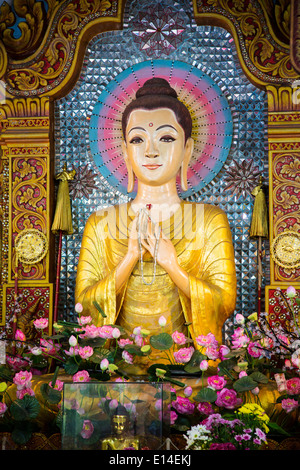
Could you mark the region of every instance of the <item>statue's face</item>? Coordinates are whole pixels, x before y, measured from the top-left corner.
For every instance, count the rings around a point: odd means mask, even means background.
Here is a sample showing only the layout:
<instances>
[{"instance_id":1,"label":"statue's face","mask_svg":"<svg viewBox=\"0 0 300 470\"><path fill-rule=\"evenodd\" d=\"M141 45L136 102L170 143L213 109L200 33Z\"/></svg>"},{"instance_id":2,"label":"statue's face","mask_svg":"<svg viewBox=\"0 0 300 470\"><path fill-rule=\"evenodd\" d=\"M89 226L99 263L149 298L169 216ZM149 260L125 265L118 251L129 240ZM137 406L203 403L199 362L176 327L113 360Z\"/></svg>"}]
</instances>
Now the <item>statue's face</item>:
<instances>
[{"instance_id":1,"label":"statue's face","mask_svg":"<svg viewBox=\"0 0 300 470\"><path fill-rule=\"evenodd\" d=\"M112 421L113 425L114 432L119 435L126 431L127 425L128 424L126 416L121 415L117 415L115 416L114 416Z\"/></svg>"},{"instance_id":2,"label":"statue's face","mask_svg":"<svg viewBox=\"0 0 300 470\"><path fill-rule=\"evenodd\" d=\"M148 184L160 186L175 178L182 164L185 154L185 136L183 128L178 123L175 115L172 110L165 108L161 108L153 110L135 110L130 114L126 130L126 143L123 148L127 159L138 180Z\"/></svg>"}]
</instances>

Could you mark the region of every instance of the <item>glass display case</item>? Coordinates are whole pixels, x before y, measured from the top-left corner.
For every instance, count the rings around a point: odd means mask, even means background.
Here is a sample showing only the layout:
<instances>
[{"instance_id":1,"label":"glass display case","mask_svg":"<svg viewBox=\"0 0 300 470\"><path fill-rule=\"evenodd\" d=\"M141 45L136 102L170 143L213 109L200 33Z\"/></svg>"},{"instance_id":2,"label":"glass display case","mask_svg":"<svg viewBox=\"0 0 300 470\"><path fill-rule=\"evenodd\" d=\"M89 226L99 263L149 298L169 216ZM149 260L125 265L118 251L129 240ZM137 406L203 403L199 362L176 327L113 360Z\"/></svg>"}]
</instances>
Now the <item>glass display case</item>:
<instances>
[{"instance_id":1,"label":"glass display case","mask_svg":"<svg viewBox=\"0 0 300 470\"><path fill-rule=\"evenodd\" d=\"M170 384L151 382L90 382L88 383L65 383L63 397L62 450L151 450L160 449L169 433L171 396Z\"/></svg>"}]
</instances>

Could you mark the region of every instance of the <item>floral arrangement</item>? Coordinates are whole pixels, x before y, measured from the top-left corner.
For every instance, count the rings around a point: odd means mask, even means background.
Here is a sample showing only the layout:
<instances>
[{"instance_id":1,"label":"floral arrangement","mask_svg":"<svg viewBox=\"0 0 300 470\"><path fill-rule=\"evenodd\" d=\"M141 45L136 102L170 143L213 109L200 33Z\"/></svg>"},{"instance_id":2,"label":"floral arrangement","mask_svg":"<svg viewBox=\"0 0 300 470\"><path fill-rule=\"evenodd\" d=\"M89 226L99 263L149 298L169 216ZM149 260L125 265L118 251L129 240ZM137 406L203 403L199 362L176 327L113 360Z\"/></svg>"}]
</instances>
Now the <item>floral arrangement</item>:
<instances>
[{"instance_id":1,"label":"floral arrangement","mask_svg":"<svg viewBox=\"0 0 300 470\"><path fill-rule=\"evenodd\" d=\"M230 429L234 420L236 436L247 435L242 444L252 449L264 442L266 430L257 424L257 433L246 433L258 418L254 412L246 414L243 404L260 405L260 392L270 380L275 381L278 388L277 406L281 406L281 412L288 416L298 412L300 400L300 341L297 318L299 302L294 287L289 287L284 298L291 318L288 326L272 325L265 314L258 319L256 313L247 317L236 315L233 333L224 344L219 344L212 334L197 336L196 349L189 335L176 331L171 334L164 331L165 318L161 317L159 321L161 332L155 336L140 326L128 335L119 325L107 325L100 327L93 326L91 317L79 316L78 323L61 322L54 325L55 334L47 335L48 321L42 318L34 321L34 325L40 336L38 344L28 342L23 332L17 329L15 338L16 354L7 354L7 364L0 367L0 413L0 430L9 429L16 443L25 444L37 428L36 424L43 409L53 410L53 406L57 408L56 426L62 426L60 409L64 384L60 379L62 370L73 383L96 381L128 381L132 378L126 373L126 365L134 366L143 357L153 364L147 370L149 381L170 383L172 387L169 414L173 433L185 432L188 440L195 435L207 436L207 446L237 444L231 441L218 441L210 425L216 426L218 418L228 420L229 424L224 422L222 429ZM37 373L49 372L53 373L48 383L42 384L39 397L35 396L32 380ZM272 416L268 423L268 432L287 434L281 419L280 426ZM185 374L197 376L199 391L195 391L181 378ZM165 363L154 363L151 353L158 350L165 359ZM16 389L16 400L10 396L12 383ZM76 304L75 311L80 315L83 306ZM252 424L246 420L251 416ZM104 312L96 305L103 316Z\"/></svg>"},{"instance_id":2,"label":"floral arrangement","mask_svg":"<svg viewBox=\"0 0 300 470\"><path fill-rule=\"evenodd\" d=\"M267 423L269 422L269 418L260 406L253 404L249 404L239 408L232 417L225 419L220 413L213 413L200 423L192 427L185 435L186 443L186 449L193 450L258 450L266 441L268 430Z\"/></svg>"}]
</instances>

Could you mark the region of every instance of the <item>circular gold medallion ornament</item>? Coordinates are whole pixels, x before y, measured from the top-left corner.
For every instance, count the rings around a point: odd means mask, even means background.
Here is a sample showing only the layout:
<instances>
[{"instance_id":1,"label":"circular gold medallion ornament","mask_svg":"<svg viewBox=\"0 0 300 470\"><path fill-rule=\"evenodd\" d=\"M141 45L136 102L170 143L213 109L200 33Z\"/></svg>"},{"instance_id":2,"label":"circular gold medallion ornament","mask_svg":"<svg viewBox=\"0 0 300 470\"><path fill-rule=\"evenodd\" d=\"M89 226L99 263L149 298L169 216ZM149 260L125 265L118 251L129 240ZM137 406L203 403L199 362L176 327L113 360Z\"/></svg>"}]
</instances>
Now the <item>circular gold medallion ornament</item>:
<instances>
[{"instance_id":1,"label":"circular gold medallion ornament","mask_svg":"<svg viewBox=\"0 0 300 470\"><path fill-rule=\"evenodd\" d=\"M275 237L272 244L271 249L272 257L275 263L284 268L292 269L295 268L300 267L300 234L294 231L284 231Z\"/></svg>"},{"instance_id":2,"label":"circular gold medallion ornament","mask_svg":"<svg viewBox=\"0 0 300 470\"><path fill-rule=\"evenodd\" d=\"M15 240L15 248L18 260L26 264L33 264L37 263L43 259L47 252L48 248L48 243L46 235L40 231L36 229L27 229L18 234Z\"/></svg>"}]
</instances>

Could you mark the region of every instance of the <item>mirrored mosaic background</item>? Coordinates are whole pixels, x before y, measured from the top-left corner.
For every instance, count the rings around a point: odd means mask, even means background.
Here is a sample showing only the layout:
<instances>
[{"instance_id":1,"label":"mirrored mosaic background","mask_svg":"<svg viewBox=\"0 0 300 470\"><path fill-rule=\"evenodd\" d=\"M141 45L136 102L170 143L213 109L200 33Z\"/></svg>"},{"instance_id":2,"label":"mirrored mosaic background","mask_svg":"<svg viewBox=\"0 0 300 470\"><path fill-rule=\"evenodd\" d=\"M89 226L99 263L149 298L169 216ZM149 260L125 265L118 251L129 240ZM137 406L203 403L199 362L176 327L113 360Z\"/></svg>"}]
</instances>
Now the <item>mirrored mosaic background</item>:
<instances>
[{"instance_id":1,"label":"mirrored mosaic background","mask_svg":"<svg viewBox=\"0 0 300 470\"><path fill-rule=\"evenodd\" d=\"M245 77L238 62L233 39L227 31L218 27L203 26L198 27L193 19L192 7L189 1L158 1L136 0L128 2L125 13L124 30L99 34L88 45L80 78L72 91L55 104L55 117L56 170L57 174L66 162L68 170L76 168L76 179L70 183L74 234L63 237L59 305L59 319L74 321L76 317L74 310L74 296L77 266L82 236L86 220L93 211L130 200L129 196L120 193L108 184L95 165L89 151L88 138L91 114L99 96L109 82L124 70L133 65L147 60L164 59L182 61L200 68L216 81L228 98L234 120L234 137L232 146L226 161L218 175L200 191L189 196L188 200L219 205L227 214L232 232L235 251L238 288L236 312L247 315L257 310L257 240L249 238L249 233L254 199L251 193L261 175L267 186L268 177L266 93L252 85ZM269 283L269 249L267 240L263 240L263 287Z\"/></svg>"}]
</instances>

